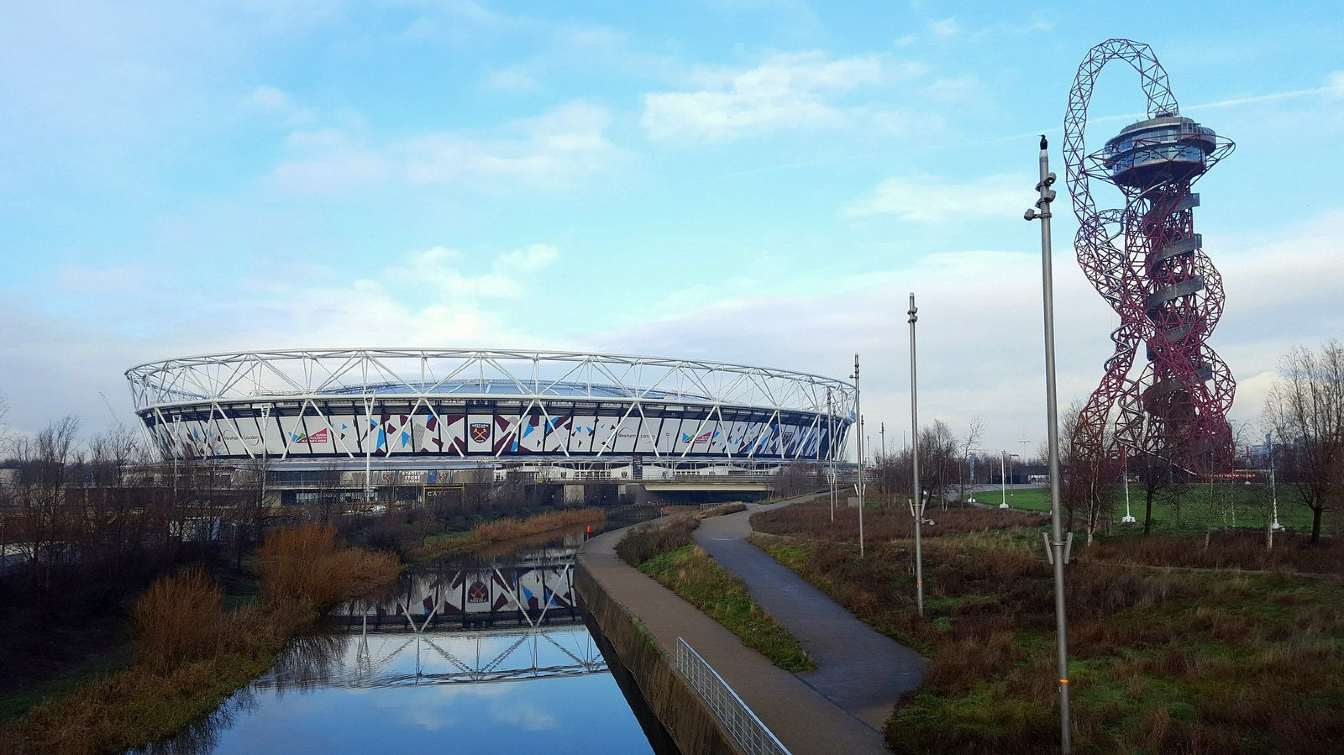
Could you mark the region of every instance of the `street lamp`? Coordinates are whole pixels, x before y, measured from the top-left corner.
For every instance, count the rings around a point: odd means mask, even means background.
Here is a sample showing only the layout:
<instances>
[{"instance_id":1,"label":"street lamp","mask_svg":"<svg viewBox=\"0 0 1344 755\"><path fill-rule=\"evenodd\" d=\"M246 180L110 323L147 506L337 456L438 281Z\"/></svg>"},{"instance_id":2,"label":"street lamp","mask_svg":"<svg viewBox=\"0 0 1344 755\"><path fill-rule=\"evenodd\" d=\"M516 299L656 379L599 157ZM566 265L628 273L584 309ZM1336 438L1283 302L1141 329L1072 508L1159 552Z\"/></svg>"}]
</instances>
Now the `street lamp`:
<instances>
[{"instance_id":1,"label":"street lamp","mask_svg":"<svg viewBox=\"0 0 1344 755\"><path fill-rule=\"evenodd\" d=\"M855 411L859 425L857 437L858 474L857 490L859 502L859 547L861 560L864 556L864 530L863 517L865 484L864 480L865 472L863 460L864 456L863 418L860 401L860 375L859 356L856 352L854 360L854 370L850 378L854 381L855 395Z\"/></svg>"},{"instance_id":2,"label":"street lamp","mask_svg":"<svg viewBox=\"0 0 1344 755\"><path fill-rule=\"evenodd\" d=\"M1135 518L1132 514L1130 508L1130 500L1128 484L1127 451L1122 448L1123 470L1122 477L1126 511L1120 522L1123 524L1131 524L1136 522Z\"/></svg>"},{"instance_id":3,"label":"street lamp","mask_svg":"<svg viewBox=\"0 0 1344 755\"><path fill-rule=\"evenodd\" d=\"M1050 220L1052 216L1050 206L1057 193L1051 188L1057 177L1048 170L1048 144L1045 136L1041 134L1038 161L1039 166L1038 197L1035 207L1027 209L1023 217L1029 221L1039 219L1041 223L1042 284L1048 445L1048 458L1052 511L1050 555L1053 568L1057 626L1058 675L1061 751L1066 755L1071 752L1071 737L1069 713L1067 635L1064 577L1065 542L1061 530L1058 421L1057 408Z\"/></svg>"},{"instance_id":4,"label":"street lamp","mask_svg":"<svg viewBox=\"0 0 1344 755\"><path fill-rule=\"evenodd\" d=\"M916 439L912 454L913 490L914 497L911 506L911 513L914 520L916 581L918 614L923 617L923 599L921 529L925 500L921 492L918 461L918 424L916 340L917 309L913 292L909 296L908 320L910 332L911 398L911 411L912 433Z\"/></svg>"},{"instance_id":5,"label":"street lamp","mask_svg":"<svg viewBox=\"0 0 1344 755\"><path fill-rule=\"evenodd\" d=\"M1017 454L1008 453L1005 449L1001 451L1001 481L1002 501L999 509L1006 509L1010 508L1006 500L1006 485L1007 475L1011 470L1011 458L1022 458ZM1008 460L1006 466L1004 460Z\"/></svg>"}]
</instances>

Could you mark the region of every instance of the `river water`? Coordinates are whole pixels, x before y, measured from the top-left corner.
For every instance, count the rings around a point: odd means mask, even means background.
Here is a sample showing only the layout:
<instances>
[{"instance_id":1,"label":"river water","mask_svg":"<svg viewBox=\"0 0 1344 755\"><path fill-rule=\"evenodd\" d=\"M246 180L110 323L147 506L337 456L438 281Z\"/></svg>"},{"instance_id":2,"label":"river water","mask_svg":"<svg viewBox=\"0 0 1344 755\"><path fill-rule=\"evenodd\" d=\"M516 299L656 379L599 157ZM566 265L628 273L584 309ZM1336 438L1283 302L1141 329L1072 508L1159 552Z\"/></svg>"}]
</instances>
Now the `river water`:
<instances>
[{"instance_id":1,"label":"river water","mask_svg":"<svg viewBox=\"0 0 1344 755\"><path fill-rule=\"evenodd\" d=\"M335 614L322 631L293 640L270 670L228 699L217 711L151 751L177 753L355 753L460 751L477 753L556 752L652 753L653 749L572 601L572 563L582 536L581 530L558 540L503 553L485 554L404 574L395 592L377 601L350 605Z\"/></svg>"}]
</instances>

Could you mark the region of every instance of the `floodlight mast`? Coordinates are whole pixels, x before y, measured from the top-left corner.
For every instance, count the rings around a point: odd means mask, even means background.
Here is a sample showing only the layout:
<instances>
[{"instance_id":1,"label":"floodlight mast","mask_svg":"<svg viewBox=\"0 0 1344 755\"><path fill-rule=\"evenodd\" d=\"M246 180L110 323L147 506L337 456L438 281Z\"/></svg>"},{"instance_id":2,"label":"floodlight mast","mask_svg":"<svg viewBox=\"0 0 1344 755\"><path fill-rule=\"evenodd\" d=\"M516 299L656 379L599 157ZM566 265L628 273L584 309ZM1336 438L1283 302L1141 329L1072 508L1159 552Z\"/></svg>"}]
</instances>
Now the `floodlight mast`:
<instances>
[{"instance_id":1,"label":"floodlight mast","mask_svg":"<svg viewBox=\"0 0 1344 755\"><path fill-rule=\"evenodd\" d=\"M1041 223L1042 288L1046 391L1048 464L1051 499L1051 537L1049 541L1049 556L1053 566L1057 632L1058 676L1061 752L1071 753L1071 736L1069 710L1069 687L1064 572L1067 553L1062 535L1056 378L1050 219L1052 215L1050 208L1056 193L1051 187L1057 179L1048 166L1048 142L1042 134L1039 145L1039 181L1035 188L1039 196L1034 209L1027 210L1024 216L1027 220L1039 219Z\"/></svg>"},{"instance_id":2,"label":"floodlight mast","mask_svg":"<svg viewBox=\"0 0 1344 755\"><path fill-rule=\"evenodd\" d=\"M917 597L917 611L920 616L924 615L923 602L921 528L925 502L921 490L918 453L918 411L917 388L916 335L917 310L914 293L909 294L908 320L910 333L911 395L911 411L912 435L915 439L912 451L912 476L913 498L911 504L911 512L914 522L915 562Z\"/></svg>"}]
</instances>

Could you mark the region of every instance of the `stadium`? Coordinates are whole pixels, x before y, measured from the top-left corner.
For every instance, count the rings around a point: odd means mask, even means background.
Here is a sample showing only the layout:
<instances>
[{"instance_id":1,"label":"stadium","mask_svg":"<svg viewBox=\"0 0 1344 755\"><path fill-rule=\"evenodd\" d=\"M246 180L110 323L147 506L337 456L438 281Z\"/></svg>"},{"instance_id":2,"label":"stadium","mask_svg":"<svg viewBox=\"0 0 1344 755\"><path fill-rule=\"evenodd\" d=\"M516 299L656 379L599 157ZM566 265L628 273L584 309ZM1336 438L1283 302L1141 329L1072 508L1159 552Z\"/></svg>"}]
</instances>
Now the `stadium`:
<instances>
[{"instance_id":1,"label":"stadium","mask_svg":"<svg viewBox=\"0 0 1344 755\"><path fill-rule=\"evenodd\" d=\"M694 477L770 475L799 463L815 464L841 458L854 413L854 387L847 382L799 372L697 360L554 351L431 349L337 349L261 351L202 355L141 364L126 371L135 410L165 461L210 461L242 467L265 463L273 476L297 482L340 472L343 487L450 484L487 468L499 479L522 472L535 481L660 480Z\"/></svg>"}]
</instances>

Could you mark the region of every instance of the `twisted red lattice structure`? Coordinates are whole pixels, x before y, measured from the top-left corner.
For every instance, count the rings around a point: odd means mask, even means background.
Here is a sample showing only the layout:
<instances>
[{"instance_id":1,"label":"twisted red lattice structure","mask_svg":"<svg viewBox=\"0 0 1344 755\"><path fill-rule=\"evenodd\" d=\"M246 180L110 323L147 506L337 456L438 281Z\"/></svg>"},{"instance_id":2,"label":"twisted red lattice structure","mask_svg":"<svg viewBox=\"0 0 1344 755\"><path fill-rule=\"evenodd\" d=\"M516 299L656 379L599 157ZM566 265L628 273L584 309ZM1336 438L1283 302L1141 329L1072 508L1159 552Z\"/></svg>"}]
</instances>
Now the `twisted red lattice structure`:
<instances>
[{"instance_id":1,"label":"twisted red lattice structure","mask_svg":"<svg viewBox=\"0 0 1344 755\"><path fill-rule=\"evenodd\" d=\"M1077 259L1089 281L1120 317L1120 325L1110 334L1115 349L1106 362L1103 377L1081 412L1073 437L1076 448L1100 465L1118 459L1121 451L1156 454L1192 471L1220 467L1230 460L1233 445L1226 417L1234 396L1235 382L1226 365L1206 343L1221 315L1225 301L1221 277L1202 248L1200 235L1194 232L1193 211L1199 202L1190 185L1233 149L1234 144L1179 116L1179 106L1169 87L1167 75L1148 45L1125 39L1111 39L1092 47L1079 69L1070 93L1064 131L1066 177L1079 227L1075 241ZM1095 80L1111 61L1124 61L1139 74L1149 119L1165 119L1164 141L1144 145L1140 135L1125 146L1146 159L1143 180L1116 180L1115 152L1087 153L1084 136ZM1116 185L1124 194L1124 208L1097 210L1088 181L1093 178ZM1135 377L1130 377L1140 343L1146 344L1146 362ZM1159 152L1182 154L1166 168Z\"/></svg>"}]
</instances>

